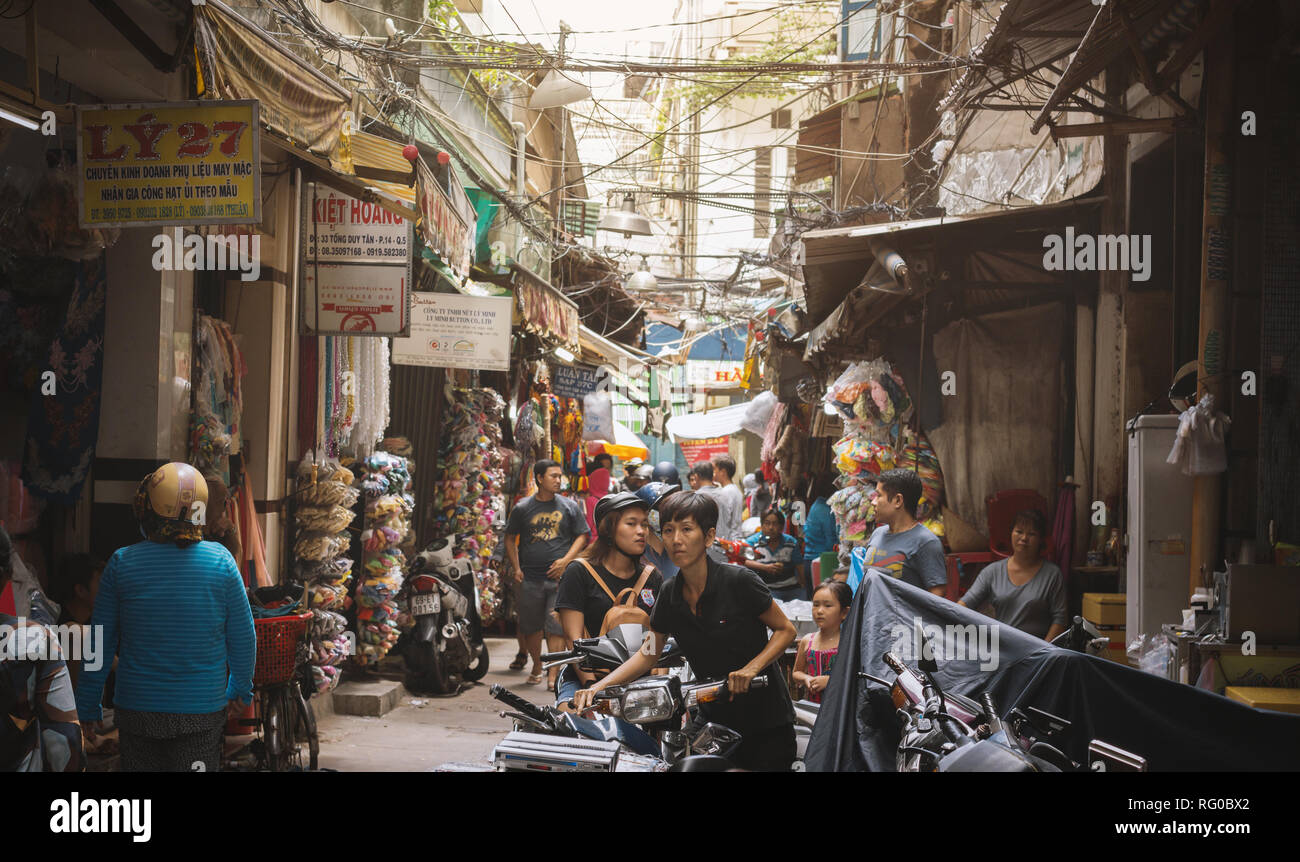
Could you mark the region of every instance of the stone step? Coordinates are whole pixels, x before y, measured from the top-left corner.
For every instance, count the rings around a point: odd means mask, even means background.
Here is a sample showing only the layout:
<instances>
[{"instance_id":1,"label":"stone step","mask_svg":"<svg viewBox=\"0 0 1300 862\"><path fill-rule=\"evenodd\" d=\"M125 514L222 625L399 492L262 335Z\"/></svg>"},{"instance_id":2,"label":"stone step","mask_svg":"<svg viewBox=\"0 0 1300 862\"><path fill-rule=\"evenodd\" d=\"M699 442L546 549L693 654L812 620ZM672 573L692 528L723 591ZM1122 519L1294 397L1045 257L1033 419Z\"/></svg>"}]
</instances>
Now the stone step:
<instances>
[{"instance_id":1,"label":"stone step","mask_svg":"<svg viewBox=\"0 0 1300 862\"><path fill-rule=\"evenodd\" d=\"M332 712L341 715L369 716L376 717L384 715L399 705L405 692L401 683L393 680L380 679L365 681L343 681L332 693Z\"/></svg>"}]
</instances>

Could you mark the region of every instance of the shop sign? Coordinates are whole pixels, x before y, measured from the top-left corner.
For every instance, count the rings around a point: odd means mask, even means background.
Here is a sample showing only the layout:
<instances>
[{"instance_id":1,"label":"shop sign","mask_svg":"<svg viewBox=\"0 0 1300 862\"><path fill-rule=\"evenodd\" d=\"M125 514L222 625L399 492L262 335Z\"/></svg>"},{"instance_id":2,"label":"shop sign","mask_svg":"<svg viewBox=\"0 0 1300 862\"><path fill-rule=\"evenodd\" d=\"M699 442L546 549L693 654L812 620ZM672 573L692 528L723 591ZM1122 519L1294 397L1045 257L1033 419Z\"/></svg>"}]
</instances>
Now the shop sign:
<instances>
[{"instance_id":1,"label":"shop sign","mask_svg":"<svg viewBox=\"0 0 1300 862\"><path fill-rule=\"evenodd\" d=\"M716 457L728 454L729 450L729 437L716 437L697 440L678 440L687 463L692 465L699 461L711 461Z\"/></svg>"},{"instance_id":2,"label":"shop sign","mask_svg":"<svg viewBox=\"0 0 1300 862\"><path fill-rule=\"evenodd\" d=\"M82 228L213 224L255 224L261 221L261 197L259 104L255 101L195 101L77 107L78 163L78 218Z\"/></svg>"},{"instance_id":3,"label":"shop sign","mask_svg":"<svg viewBox=\"0 0 1300 862\"><path fill-rule=\"evenodd\" d=\"M302 276L306 312L304 324L309 334L385 335L404 336L410 333L412 223L378 205L363 201L320 183L307 183L304 187L302 237Z\"/></svg>"},{"instance_id":4,"label":"shop sign","mask_svg":"<svg viewBox=\"0 0 1300 862\"><path fill-rule=\"evenodd\" d=\"M696 388L740 388L744 379L744 361L714 360L686 360L687 384Z\"/></svg>"},{"instance_id":5,"label":"shop sign","mask_svg":"<svg viewBox=\"0 0 1300 862\"><path fill-rule=\"evenodd\" d=\"M392 361L396 364L499 371L508 371L510 367L510 341L513 301L512 297L487 297L414 291L412 295L411 337L394 339Z\"/></svg>"},{"instance_id":6,"label":"shop sign","mask_svg":"<svg viewBox=\"0 0 1300 862\"><path fill-rule=\"evenodd\" d=\"M453 270L462 277L468 277L474 260L475 234L422 161L416 166L419 183L419 203L421 215L421 232L427 246L432 250Z\"/></svg>"},{"instance_id":7,"label":"shop sign","mask_svg":"<svg viewBox=\"0 0 1300 862\"><path fill-rule=\"evenodd\" d=\"M581 398L596 389L598 380L602 375L598 367L582 364L567 365L551 364L551 392L561 398Z\"/></svg>"}]
</instances>

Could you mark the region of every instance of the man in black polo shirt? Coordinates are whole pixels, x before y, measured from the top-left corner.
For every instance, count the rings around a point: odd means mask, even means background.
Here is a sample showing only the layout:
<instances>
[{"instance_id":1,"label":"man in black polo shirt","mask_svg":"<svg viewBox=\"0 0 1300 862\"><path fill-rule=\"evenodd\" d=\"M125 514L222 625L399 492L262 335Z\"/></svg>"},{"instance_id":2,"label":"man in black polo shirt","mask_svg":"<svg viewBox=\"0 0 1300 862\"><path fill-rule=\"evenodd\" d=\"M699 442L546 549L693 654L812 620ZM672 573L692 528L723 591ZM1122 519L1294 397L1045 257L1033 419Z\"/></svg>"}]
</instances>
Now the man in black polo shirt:
<instances>
[{"instance_id":1,"label":"man in black polo shirt","mask_svg":"<svg viewBox=\"0 0 1300 862\"><path fill-rule=\"evenodd\" d=\"M702 719L720 723L742 734L742 743L732 759L740 768L763 771L789 771L796 755L792 704L777 662L798 632L773 600L768 589L752 571L710 559L705 552L714 540L719 509L713 498L694 492L680 492L666 499L661 512L663 540L680 573L665 584L652 612L653 652L640 651L619 668L574 697L579 710L587 708L595 691L639 678L654 667L668 637L673 635L699 679L727 679L734 698L730 702L701 705ZM761 673L768 677L767 687L750 691L750 682Z\"/></svg>"}]
</instances>

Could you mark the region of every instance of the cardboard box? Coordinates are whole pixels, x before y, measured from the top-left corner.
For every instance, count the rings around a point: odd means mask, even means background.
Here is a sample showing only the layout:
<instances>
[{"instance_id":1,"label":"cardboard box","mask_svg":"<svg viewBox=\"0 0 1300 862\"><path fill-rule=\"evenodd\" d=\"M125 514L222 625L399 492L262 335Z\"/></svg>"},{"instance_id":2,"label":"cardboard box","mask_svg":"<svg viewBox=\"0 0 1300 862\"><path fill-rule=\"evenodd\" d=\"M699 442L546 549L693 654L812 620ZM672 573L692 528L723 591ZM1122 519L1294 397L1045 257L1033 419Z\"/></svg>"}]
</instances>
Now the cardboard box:
<instances>
[{"instance_id":1,"label":"cardboard box","mask_svg":"<svg viewBox=\"0 0 1300 862\"><path fill-rule=\"evenodd\" d=\"M1224 691L1227 697L1258 709L1266 709L1295 714L1300 714L1300 689L1245 686L1227 686Z\"/></svg>"},{"instance_id":2,"label":"cardboard box","mask_svg":"<svg viewBox=\"0 0 1300 862\"><path fill-rule=\"evenodd\" d=\"M1083 593L1082 612L1082 617L1097 626L1122 627L1126 625L1126 594L1122 593Z\"/></svg>"}]
</instances>

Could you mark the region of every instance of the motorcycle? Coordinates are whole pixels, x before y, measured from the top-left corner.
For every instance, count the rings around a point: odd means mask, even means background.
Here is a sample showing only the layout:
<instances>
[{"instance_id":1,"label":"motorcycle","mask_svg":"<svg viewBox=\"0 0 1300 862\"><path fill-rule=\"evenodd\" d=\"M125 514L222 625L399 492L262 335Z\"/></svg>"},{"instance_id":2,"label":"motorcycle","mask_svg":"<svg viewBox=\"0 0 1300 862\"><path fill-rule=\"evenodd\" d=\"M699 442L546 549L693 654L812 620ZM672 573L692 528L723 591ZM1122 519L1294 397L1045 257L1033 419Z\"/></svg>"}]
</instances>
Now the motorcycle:
<instances>
[{"instance_id":1,"label":"motorcycle","mask_svg":"<svg viewBox=\"0 0 1300 862\"><path fill-rule=\"evenodd\" d=\"M499 769L553 770L567 766L576 769L573 750L559 743L560 754L534 736L539 735L617 743L618 755L608 767L609 771L724 771L733 767L729 759L743 740L738 732L717 723L682 722L702 705L731 697L725 680L690 681L683 675L647 676L627 684L609 687L597 693L591 719L552 707L538 707L500 686L492 686L491 695L516 709L501 715L515 719L517 731L529 738L510 736L493 753ZM589 672L614 670L642 645L644 631L639 625L616 626L606 636L576 640L572 650L542 656L545 668L572 663ZM682 666L683 660L671 638L656 667ZM751 688L761 688L768 683L764 676L751 681Z\"/></svg>"},{"instance_id":2,"label":"motorcycle","mask_svg":"<svg viewBox=\"0 0 1300 862\"><path fill-rule=\"evenodd\" d=\"M938 663L933 659L923 659L914 671L892 653L886 652L882 660L897 675L893 685L863 672L859 677L888 687L902 728L896 759L899 772L1035 772L1146 771L1146 759L1100 740L1090 741L1088 766L1076 763L1058 745L1070 732L1071 722L1034 707L1013 709L1005 719L999 713L989 692L983 693L980 703L959 694L943 692L934 677Z\"/></svg>"},{"instance_id":3,"label":"motorcycle","mask_svg":"<svg viewBox=\"0 0 1300 862\"><path fill-rule=\"evenodd\" d=\"M402 652L407 669L406 684L409 689L444 694L457 693L462 682L476 682L488 672L489 652L483 640L476 587L469 557L455 555L453 539L443 538L434 541L416 556L408 572L403 592L416 625L403 636Z\"/></svg>"}]
</instances>

